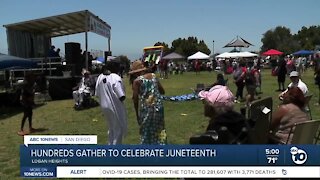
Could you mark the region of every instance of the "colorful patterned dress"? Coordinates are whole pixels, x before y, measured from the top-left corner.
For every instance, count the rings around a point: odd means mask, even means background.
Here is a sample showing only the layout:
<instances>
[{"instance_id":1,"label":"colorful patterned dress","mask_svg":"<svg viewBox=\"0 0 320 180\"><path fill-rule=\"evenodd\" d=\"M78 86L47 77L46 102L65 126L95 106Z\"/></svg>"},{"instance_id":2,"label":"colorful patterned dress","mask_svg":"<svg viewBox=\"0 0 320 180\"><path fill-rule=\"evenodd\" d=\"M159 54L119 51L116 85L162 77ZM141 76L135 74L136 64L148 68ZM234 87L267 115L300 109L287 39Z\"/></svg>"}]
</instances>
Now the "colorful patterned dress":
<instances>
[{"instance_id":1,"label":"colorful patterned dress","mask_svg":"<svg viewBox=\"0 0 320 180\"><path fill-rule=\"evenodd\" d=\"M141 82L139 98L140 102L139 115L140 132L141 138L141 144L159 144L161 145L166 144L166 136L164 118L164 110L161 95L158 88L158 80L154 74L152 74L152 79L147 79L143 76L139 76L138 78Z\"/></svg>"}]
</instances>

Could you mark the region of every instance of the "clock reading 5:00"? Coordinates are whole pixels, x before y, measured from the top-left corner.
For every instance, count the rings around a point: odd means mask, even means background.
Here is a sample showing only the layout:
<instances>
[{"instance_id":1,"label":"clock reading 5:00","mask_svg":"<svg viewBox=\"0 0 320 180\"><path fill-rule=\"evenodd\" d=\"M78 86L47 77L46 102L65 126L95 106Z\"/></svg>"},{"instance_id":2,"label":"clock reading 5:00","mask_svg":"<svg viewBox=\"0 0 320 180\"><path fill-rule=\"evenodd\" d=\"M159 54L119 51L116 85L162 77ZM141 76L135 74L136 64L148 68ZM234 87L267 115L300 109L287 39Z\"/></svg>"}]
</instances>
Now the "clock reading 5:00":
<instances>
[{"instance_id":1,"label":"clock reading 5:00","mask_svg":"<svg viewBox=\"0 0 320 180\"><path fill-rule=\"evenodd\" d=\"M280 150L278 149L265 149L266 156L267 155L278 155L280 152Z\"/></svg>"}]
</instances>

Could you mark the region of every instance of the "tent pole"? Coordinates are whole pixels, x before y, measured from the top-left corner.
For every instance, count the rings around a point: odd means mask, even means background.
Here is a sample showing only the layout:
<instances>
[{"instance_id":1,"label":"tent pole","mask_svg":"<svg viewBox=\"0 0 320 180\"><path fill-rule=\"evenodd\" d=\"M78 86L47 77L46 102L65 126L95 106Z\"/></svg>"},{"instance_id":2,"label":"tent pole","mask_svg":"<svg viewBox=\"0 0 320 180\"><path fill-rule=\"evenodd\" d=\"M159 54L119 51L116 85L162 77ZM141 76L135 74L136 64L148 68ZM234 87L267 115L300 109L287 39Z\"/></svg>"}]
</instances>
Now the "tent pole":
<instances>
[{"instance_id":1,"label":"tent pole","mask_svg":"<svg viewBox=\"0 0 320 180\"><path fill-rule=\"evenodd\" d=\"M88 67L88 24L89 18L88 13L86 13L85 28L85 48L86 52L85 57L85 66L87 70L89 70Z\"/></svg>"},{"instance_id":2,"label":"tent pole","mask_svg":"<svg viewBox=\"0 0 320 180\"><path fill-rule=\"evenodd\" d=\"M111 52L110 49L111 51L111 40L110 42L111 37L109 37L108 40L108 51Z\"/></svg>"},{"instance_id":3,"label":"tent pole","mask_svg":"<svg viewBox=\"0 0 320 180\"><path fill-rule=\"evenodd\" d=\"M111 30L109 31L108 44L108 51L110 55L111 56L112 56L111 51ZM106 64L107 57L105 57L105 62Z\"/></svg>"}]
</instances>

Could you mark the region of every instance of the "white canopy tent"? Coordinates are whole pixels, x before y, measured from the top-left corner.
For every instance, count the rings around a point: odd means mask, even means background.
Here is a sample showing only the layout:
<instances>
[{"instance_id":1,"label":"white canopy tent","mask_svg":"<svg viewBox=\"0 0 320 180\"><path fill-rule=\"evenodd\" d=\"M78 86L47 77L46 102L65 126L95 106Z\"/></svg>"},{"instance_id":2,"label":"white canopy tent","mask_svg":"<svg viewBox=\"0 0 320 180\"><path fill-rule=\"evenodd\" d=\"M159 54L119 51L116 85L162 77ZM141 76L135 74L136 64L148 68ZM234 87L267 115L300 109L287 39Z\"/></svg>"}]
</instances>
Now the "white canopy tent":
<instances>
[{"instance_id":1,"label":"white canopy tent","mask_svg":"<svg viewBox=\"0 0 320 180\"><path fill-rule=\"evenodd\" d=\"M192 55L187 58L189 60L197 59L201 60L208 59L211 57L199 51L198 52Z\"/></svg>"},{"instance_id":2,"label":"white canopy tent","mask_svg":"<svg viewBox=\"0 0 320 180\"><path fill-rule=\"evenodd\" d=\"M234 57L234 53L226 52L223 53L218 55L217 54L216 58L227 58Z\"/></svg>"},{"instance_id":3,"label":"white canopy tent","mask_svg":"<svg viewBox=\"0 0 320 180\"><path fill-rule=\"evenodd\" d=\"M255 57L259 55L254 53L248 52L226 52L221 54L215 57L218 58L232 58L247 57Z\"/></svg>"},{"instance_id":4,"label":"white canopy tent","mask_svg":"<svg viewBox=\"0 0 320 180\"><path fill-rule=\"evenodd\" d=\"M254 53L249 52L245 51L247 52L239 52L240 57L256 57L259 55Z\"/></svg>"}]
</instances>

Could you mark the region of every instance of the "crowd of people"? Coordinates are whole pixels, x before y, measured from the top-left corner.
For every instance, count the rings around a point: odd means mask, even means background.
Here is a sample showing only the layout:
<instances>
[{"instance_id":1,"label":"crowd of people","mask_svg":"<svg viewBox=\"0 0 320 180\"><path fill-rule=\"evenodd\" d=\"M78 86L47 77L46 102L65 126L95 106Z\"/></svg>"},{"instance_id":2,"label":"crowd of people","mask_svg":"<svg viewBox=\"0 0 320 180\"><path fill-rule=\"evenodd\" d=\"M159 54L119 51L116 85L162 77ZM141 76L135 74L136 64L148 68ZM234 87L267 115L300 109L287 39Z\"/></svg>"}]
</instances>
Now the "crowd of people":
<instances>
[{"instance_id":1,"label":"crowd of people","mask_svg":"<svg viewBox=\"0 0 320 180\"><path fill-rule=\"evenodd\" d=\"M254 61L246 61L240 61L233 66L233 81L237 87L235 96L228 87L228 79L225 79L223 73L219 73L215 82L205 89L198 93L199 98L202 99L204 106L204 115L210 119L204 136L193 137L189 139L191 144L213 143L220 144L241 144L250 143L247 137L250 130L253 126L249 124L244 113L240 113L234 110L234 105L241 100L245 101L245 105L249 108L251 102L255 100L256 91L261 85L261 75L259 70ZM150 67L146 67L142 61L137 60L132 63L129 73L132 92L132 97L137 123L139 126L140 144L156 144L163 145L167 143L167 137L165 125L164 114L163 96L165 92L164 88L156 76L155 72L158 68ZM90 77L90 72L84 69L82 73L83 76L78 86L74 89L73 94L76 106L81 104L86 93L93 95L92 90L98 98L102 112L107 122L108 128L108 144L112 145L121 144L127 132L128 127L127 122L127 114L124 102L126 98L126 93L122 78L119 74L120 68L120 63L111 61L107 63L94 83ZM279 89L276 91L281 91L279 98L283 102L273 114L270 126L270 143L280 143L288 139L289 129L295 122L301 122L309 120L305 107L306 99L308 92L308 86L301 80L299 72L294 69L289 73L291 83L285 88L283 79L286 77L288 71L286 67L287 60L283 59L278 61L278 75ZM26 75L24 83L21 102L24 108L24 115L22 119L19 135L25 135L23 128L27 118L29 121L29 131L33 132L32 119L32 111L34 95L34 79L32 75ZM248 94L244 97L243 93L245 86ZM319 67L314 75L319 75ZM215 138L208 139L208 135ZM279 72L283 71L285 76ZM86 89L90 87L93 89Z\"/></svg>"},{"instance_id":2,"label":"crowd of people","mask_svg":"<svg viewBox=\"0 0 320 180\"><path fill-rule=\"evenodd\" d=\"M199 97L203 100L204 106L204 115L209 118L209 124L205 133L199 136L190 137L190 144L243 144L250 143L249 132L256 125L250 121L250 117L246 117L246 114L242 112L241 113L234 111L234 104L236 98L228 88L222 84L215 83L213 87L199 92ZM304 122L310 120L307 114L306 103L306 96L308 93L308 89L305 83L302 82L297 71L291 71L290 76L291 82L285 90L278 95L282 102L272 115L269 130L270 133L268 137L270 144L276 144L291 143L292 136L288 137L291 132L291 128L295 123ZM222 80L217 80L218 82Z\"/></svg>"},{"instance_id":3,"label":"crowd of people","mask_svg":"<svg viewBox=\"0 0 320 180\"><path fill-rule=\"evenodd\" d=\"M203 100L204 106L204 116L209 117L209 123L207 128L205 134L212 136L212 134L221 138L211 138L208 142L207 136L194 137L190 138L190 143L195 143L241 144L250 143L247 136L252 126L248 121L245 115L234 110L234 105L237 101L237 97L243 97L243 87L247 87L246 105L250 106L250 102L252 102L256 93L256 88L260 86L261 82L261 77L259 71L253 62L245 63L241 61L235 70L239 69L239 77L235 77L235 82L237 85L237 96L234 96L227 85L228 78L226 80L221 72L217 76L217 80L205 90L199 92L198 96ZM159 80L156 76L154 72L157 68L146 68L143 62L139 60L132 63L130 73L130 81L132 86L133 96L132 95L137 122L140 128L140 144L166 144L166 137L163 101L161 97L165 92ZM275 113L272 119L270 129L270 143L279 143L288 137L289 132L288 128L297 121L290 119L299 114L299 122L307 121L308 117L305 110L305 96L308 91L308 87L300 80L298 71L292 71L290 74L291 83L279 94L279 98L283 98L283 103ZM288 115L283 109L289 110L292 115Z\"/></svg>"},{"instance_id":4,"label":"crowd of people","mask_svg":"<svg viewBox=\"0 0 320 180\"><path fill-rule=\"evenodd\" d=\"M188 70L188 66L187 63L182 63L174 62L171 60L164 60L160 61L157 68L154 68L158 70L160 75L160 79L168 79L169 75L180 74L182 74Z\"/></svg>"}]
</instances>

